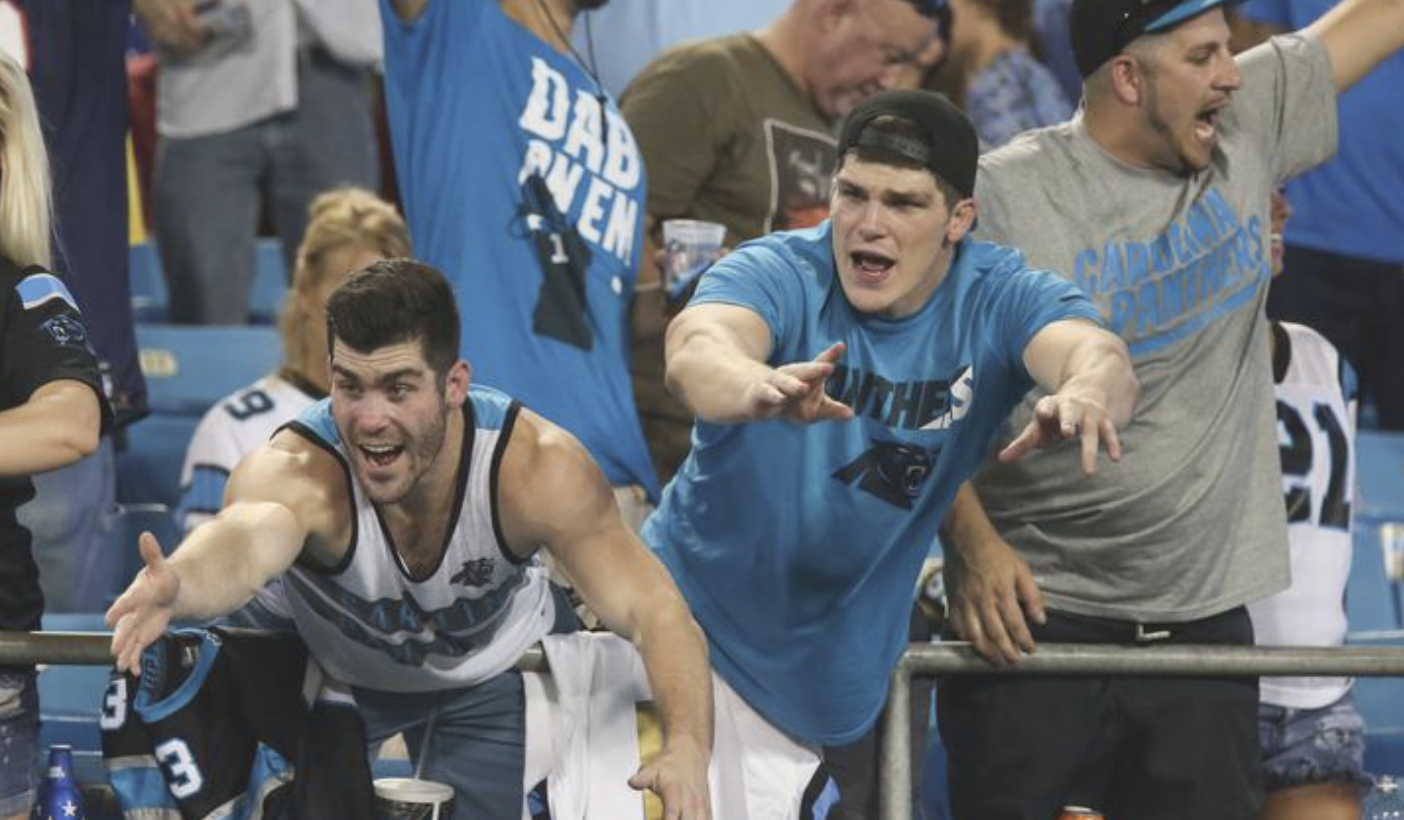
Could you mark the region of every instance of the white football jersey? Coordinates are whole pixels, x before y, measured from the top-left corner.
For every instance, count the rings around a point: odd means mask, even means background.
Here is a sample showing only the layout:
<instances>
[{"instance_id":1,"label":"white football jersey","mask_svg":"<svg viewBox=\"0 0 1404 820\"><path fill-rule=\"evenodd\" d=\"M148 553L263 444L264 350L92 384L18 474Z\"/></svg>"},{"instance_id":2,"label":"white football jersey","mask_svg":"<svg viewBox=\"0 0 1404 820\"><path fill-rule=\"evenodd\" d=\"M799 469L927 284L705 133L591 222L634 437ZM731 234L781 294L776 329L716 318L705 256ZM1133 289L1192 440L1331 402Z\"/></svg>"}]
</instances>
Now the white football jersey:
<instances>
[{"instance_id":1,"label":"white football jersey","mask_svg":"<svg viewBox=\"0 0 1404 820\"><path fill-rule=\"evenodd\" d=\"M213 517L221 509L224 489L230 474L243 456L269 440L279 427L295 418L318 399L279 375L269 375L229 395L208 410L199 423L188 447L181 475L182 499L177 522L187 535L196 526Z\"/></svg>"},{"instance_id":2,"label":"white football jersey","mask_svg":"<svg viewBox=\"0 0 1404 820\"><path fill-rule=\"evenodd\" d=\"M1273 330L1278 349L1274 356L1278 437L1291 557L1291 588L1249 606L1258 645L1340 646L1348 632L1344 599L1352 554L1351 523L1355 460L1354 448L1356 393L1354 373L1335 348L1317 332L1301 325L1278 323ZM1321 708L1340 698L1350 688L1349 678L1262 678L1259 689L1263 702L1290 708Z\"/></svg>"}]
</instances>

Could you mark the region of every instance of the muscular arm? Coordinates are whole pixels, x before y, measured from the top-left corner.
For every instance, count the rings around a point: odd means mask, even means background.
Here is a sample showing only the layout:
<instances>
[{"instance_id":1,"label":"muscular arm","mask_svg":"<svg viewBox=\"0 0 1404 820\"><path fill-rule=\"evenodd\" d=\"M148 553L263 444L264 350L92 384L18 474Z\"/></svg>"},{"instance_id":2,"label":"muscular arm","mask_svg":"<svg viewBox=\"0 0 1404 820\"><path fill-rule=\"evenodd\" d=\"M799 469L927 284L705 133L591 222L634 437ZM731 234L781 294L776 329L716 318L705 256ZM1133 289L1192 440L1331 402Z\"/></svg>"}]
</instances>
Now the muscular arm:
<instances>
[{"instance_id":1,"label":"muscular arm","mask_svg":"<svg viewBox=\"0 0 1404 820\"><path fill-rule=\"evenodd\" d=\"M1083 472L1096 473L1099 445L1104 443L1111 458L1119 461L1122 451L1116 431L1129 423L1139 390L1125 343L1117 336L1082 320L1065 320L1051 323L1040 330L1027 345L1024 354L1024 365L1039 386L1051 393L1036 403L1033 422L999 455L1002 461L1014 460L1029 450L1075 436L1081 439Z\"/></svg>"},{"instance_id":2,"label":"muscular arm","mask_svg":"<svg viewBox=\"0 0 1404 820\"><path fill-rule=\"evenodd\" d=\"M843 351L842 344L833 345L810 361L793 363L774 368L766 364L772 345L770 330L758 314L746 308L720 304L706 304L687 307L670 325L666 341L667 385L702 420L722 423L765 419L780 416L802 422L851 419L852 409L827 397L823 385Z\"/></svg>"},{"instance_id":3,"label":"muscular arm","mask_svg":"<svg viewBox=\"0 0 1404 820\"><path fill-rule=\"evenodd\" d=\"M511 545L542 545L574 581L585 602L614 631L632 641L640 652L664 727L664 748L657 759L630 782L636 786L652 788L663 800L669 816L705 820L709 815L706 773L712 742L711 680L703 635L665 569L622 521L607 482L581 446L565 432L525 410L518 419L501 469L499 497L504 535Z\"/></svg>"},{"instance_id":4,"label":"muscular arm","mask_svg":"<svg viewBox=\"0 0 1404 820\"><path fill-rule=\"evenodd\" d=\"M1339 92L1345 91L1382 61L1404 47L1404 0L1343 0L1304 30L1320 38L1329 55L1335 84Z\"/></svg>"},{"instance_id":5,"label":"muscular arm","mask_svg":"<svg viewBox=\"0 0 1404 820\"><path fill-rule=\"evenodd\" d=\"M345 544L345 502L335 496L345 493L344 479L332 458L286 432L242 460L229 480L223 509L214 519L196 528L166 560L151 533L142 534L140 548L146 566L107 612L106 622L114 628L113 651L119 668L137 671L142 650L162 633L171 620L185 618L209 619L234 611L273 578L286 570L309 544L322 554L336 551L323 545ZM335 555L320 555L330 563Z\"/></svg>"},{"instance_id":6,"label":"muscular arm","mask_svg":"<svg viewBox=\"0 0 1404 820\"><path fill-rule=\"evenodd\" d=\"M60 379L45 383L35 390L24 404L0 413L0 477L13 478L51 470L73 463L94 451L98 445L101 421L101 407L92 387L82 382L70 379Z\"/></svg>"}]
</instances>

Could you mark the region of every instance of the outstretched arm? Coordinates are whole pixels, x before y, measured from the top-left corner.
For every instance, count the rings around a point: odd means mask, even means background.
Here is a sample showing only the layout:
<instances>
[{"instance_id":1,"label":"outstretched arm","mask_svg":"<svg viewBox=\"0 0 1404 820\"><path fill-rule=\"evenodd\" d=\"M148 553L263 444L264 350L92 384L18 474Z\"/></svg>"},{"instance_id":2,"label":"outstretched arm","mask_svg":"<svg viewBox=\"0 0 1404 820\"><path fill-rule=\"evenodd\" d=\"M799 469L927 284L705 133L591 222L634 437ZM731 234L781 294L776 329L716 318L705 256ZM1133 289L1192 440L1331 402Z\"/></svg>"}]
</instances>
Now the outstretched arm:
<instances>
[{"instance_id":1,"label":"outstretched arm","mask_svg":"<svg viewBox=\"0 0 1404 820\"><path fill-rule=\"evenodd\" d=\"M230 613L294 562L312 532L322 530L329 519L326 510L338 510L315 477L318 465L309 463L309 455L281 450L275 442L252 452L233 473L227 489L225 507L216 518L196 528L166 560L153 535L144 532L138 544L146 566L108 610L105 622L114 629L112 648L117 667L138 674L141 651L160 636L172 619L190 618L207 619ZM319 455L312 457L331 461L329 456Z\"/></svg>"},{"instance_id":2,"label":"outstretched arm","mask_svg":"<svg viewBox=\"0 0 1404 820\"><path fill-rule=\"evenodd\" d=\"M707 768L711 752L713 723L711 678L703 635L665 569L622 521L607 482L579 443L562 430L527 411L521 412L500 470L499 498L504 536L513 545L543 545L575 583L584 600L609 628L632 641L639 650L662 721L665 742L659 755L630 779L631 786L653 790L663 800L666 817L684 820L710 820Z\"/></svg>"},{"instance_id":3,"label":"outstretched arm","mask_svg":"<svg viewBox=\"0 0 1404 820\"><path fill-rule=\"evenodd\" d=\"M1338 92L1344 92L1382 61L1404 47L1404 0L1344 0L1305 29L1317 36L1324 45L1330 57L1334 82Z\"/></svg>"},{"instance_id":4,"label":"outstretched arm","mask_svg":"<svg viewBox=\"0 0 1404 820\"><path fill-rule=\"evenodd\" d=\"M101 409L97 395L90 385L71 379L60 379L44 383L32 393L24 404L0 413L0 477L19 477L55 469L75 462L97 449L101 421Z\"/></svg>"},{"instance_id":5,"label":"outstretched arm","mask_svg":"<svg viewBox=\"0 0 1404 820\"><path fill-rule=\"evenodd\" d=\"M1139 390L1125 343L1118 337L1083 320L1066 320L1051 323L1038 332L1024 350L1024 364L1037 383L1051 394L1037 401L1031 423L998 455L1001 461L1013 461L1034 448L1047 446L1068 438L1079 437L1082 445L1082 470L1089 475L1097 473L1098 449L1104 445L1113 462L1120 459L1122 452L1117 430L1129 424Z\"/></svg>"},{"instance_id":6,"label":"outstretched arm","mask_svg":"<svg viewBox=\"0 0 1404 820\"><path fill-rule=\"evenodd\" d=\"M666 346L667 382L670 389L702 420L725 423L781 417L801 423L850 419L852 409L828 397L823 385L845 350L841 343L832 345L811 360L772 367L766 364L772 345L771 333L761 316L746 308L720 304L705 304L686 308L669 327Z\"/></svg>"}]
</instances>

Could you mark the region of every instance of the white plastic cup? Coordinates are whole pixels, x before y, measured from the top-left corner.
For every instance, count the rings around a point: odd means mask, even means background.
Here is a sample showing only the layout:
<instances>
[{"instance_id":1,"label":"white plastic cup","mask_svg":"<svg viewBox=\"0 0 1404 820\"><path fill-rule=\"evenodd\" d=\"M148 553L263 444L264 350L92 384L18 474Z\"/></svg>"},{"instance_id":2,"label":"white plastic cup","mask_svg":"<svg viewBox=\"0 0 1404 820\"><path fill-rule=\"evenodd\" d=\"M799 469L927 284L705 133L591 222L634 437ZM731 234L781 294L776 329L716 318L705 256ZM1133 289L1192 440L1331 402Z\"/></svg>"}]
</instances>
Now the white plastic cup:
<instances>
[{"instance_id":1,"label":"white plastic cup","mask_svg":"<svg viewBox=\"0 0 1404 820\"><path fill-rule=\"evenodd\" d=\"M663 270L664 285L671 296L678 297L692 281L720 257L726 230L725 226L714 222L684 219L670 219L663 222L663 236L665 255Z\"/></svg>"},{"instance_id":2,"label":"white plastic cup","mask_svg":"<svg viewBox=\"0 0 1404 820\"><path fill-rule=\"evenodd\" d=\"M453 814L453 788L440 782L411 778L381 778L374 781L378 817L382 820L448 820Z\"/></svg>"}]
</instances>

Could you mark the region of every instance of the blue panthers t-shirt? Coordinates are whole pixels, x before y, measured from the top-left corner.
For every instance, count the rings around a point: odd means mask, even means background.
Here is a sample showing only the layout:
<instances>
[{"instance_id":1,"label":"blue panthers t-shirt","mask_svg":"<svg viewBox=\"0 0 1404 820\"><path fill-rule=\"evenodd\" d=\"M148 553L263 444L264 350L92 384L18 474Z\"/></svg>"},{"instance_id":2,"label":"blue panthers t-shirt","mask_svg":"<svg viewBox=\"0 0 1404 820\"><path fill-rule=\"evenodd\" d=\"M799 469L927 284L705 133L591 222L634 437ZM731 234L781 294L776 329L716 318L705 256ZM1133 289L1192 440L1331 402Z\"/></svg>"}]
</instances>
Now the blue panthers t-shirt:
<instances>
[{"instance_id":1,"label":"blue panthers t-shirt","mask_svg":"<svg viewBox=\"0 0 1404 820\"><path fill-rule=\"evenodd\" d=\"M385 38L387 102L396 169L416 256L444 272L454 286L463 320L462 351L479 380L516 397L581 439L614 485L639 484L656 497L656 479L637 417L627 365L628 313L641 251L645 176L641 157L623 117L576 63L503 14L496 0L435 0L413 23L402 23L386 0L381 1Z\"/></svg>"},{"instance_id":2,"label":"blue panthers t-shirt","mask_svg":"<svg viewBox=\"0 0 1404 820\"><path fill-rule=\"evenodd\" d=\"M761 715L805 742L834 745L856 740L873 724L885 698L888 675L906 644L909 609L918 572L955 490L976 468L1006 416L1032 384L1021 360L1034 333L1052 321L1074 318L1096 321L1095 309L1075 287L1046 272L1028 270L1019 252L964 239L945 280L921 310L900 320L860 314L847 302L835 272L828 221L813 229L774 234L743 245L704 275L692 304L723 303L749 308L763 319L772 333L771 366L811 359L834 342L847 343L846 355L827 383L827 393L855 409L855 420L804 425L778 420L737 424L696 423L692 451L644 528L644 537L670 570L709 639L714 667Z\"/></svg>"}]
</instances>

